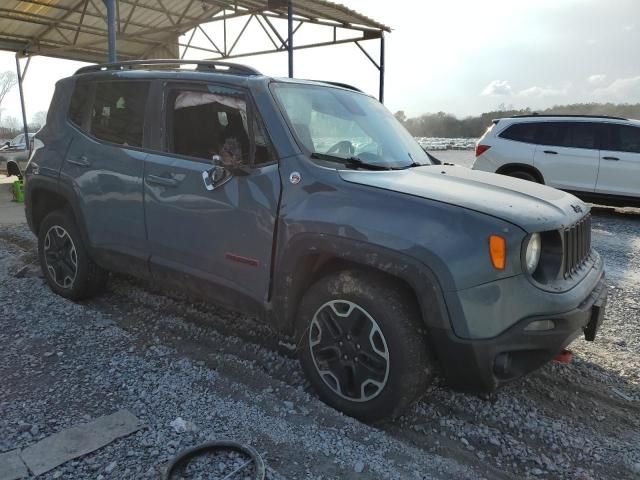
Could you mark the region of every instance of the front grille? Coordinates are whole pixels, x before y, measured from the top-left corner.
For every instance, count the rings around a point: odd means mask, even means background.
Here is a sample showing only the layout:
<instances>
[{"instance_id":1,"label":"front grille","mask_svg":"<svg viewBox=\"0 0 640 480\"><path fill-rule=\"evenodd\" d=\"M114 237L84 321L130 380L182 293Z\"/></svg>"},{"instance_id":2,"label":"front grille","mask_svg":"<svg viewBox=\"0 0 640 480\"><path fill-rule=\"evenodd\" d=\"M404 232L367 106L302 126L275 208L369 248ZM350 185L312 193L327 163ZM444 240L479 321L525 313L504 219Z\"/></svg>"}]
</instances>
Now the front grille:
<instances>
[{"instance_id":1,"label":"front grille","mask_svg":"<svg viewBox=\"0 0 640 480\"><path fill-rule=\"evenodd\" d=\"M563 231L563 274L565 278L569 277L582 267L589 255L591 250L591 216L587 215L577 223Z\"/></svg>"}]
</instances>

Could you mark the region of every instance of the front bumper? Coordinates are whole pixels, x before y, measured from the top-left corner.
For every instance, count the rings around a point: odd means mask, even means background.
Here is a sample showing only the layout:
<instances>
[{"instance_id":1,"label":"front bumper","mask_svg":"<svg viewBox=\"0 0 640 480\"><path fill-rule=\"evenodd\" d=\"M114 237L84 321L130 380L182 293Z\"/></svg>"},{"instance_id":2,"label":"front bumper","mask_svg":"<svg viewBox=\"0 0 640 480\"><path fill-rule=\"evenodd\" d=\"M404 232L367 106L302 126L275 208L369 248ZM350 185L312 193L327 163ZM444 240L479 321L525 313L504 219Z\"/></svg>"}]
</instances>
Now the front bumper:
<instances>
[{"instance_id":1,"label":"front bumper","mask_svg":"<svg viewBox=\"0 0 640 480\"><path fill-rule=\"evenodd\" d=\"M583 333L587 340L593 340L603 318L608 294L603 273L595 287L579 306L567 312L530 317L521 320L499 335L489 339L464 339L457 337L450 329L435 329L430 331L445 379L452 388L465 391L482 392L492 391L500 385L520 377L540 367L549 361L577 337ZM555 329L543 331L528 331L524 329L532 322L537 320L552 320L555 324Z\"/></svg>"}]
</instances>

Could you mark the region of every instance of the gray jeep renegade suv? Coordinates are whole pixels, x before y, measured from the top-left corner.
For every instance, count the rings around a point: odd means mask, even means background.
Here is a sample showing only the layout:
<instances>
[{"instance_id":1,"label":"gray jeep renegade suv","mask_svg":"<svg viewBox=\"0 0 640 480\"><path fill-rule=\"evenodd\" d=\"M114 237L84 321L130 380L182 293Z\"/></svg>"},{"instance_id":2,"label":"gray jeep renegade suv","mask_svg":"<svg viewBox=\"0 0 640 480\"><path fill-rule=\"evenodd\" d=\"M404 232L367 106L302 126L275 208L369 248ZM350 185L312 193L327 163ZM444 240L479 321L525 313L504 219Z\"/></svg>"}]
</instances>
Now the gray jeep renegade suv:
<instances>
[{"instance_id":1,"label":"gray jeep renegade suv","mask_svg":"<svg viewBox=\"0 0 640 480\"><path fill-rule=\"evenodd\" d=\"M434 165L410 135L378 101L346 85L266 77L245 66L215 62L143 61L87 67L57 83L46 126L37 134L43 145L33 153L26 171L26 216L38 240L39 259L48 284L54 292L73 300L88 298L104 285L107 270L145 277L263 318L284 335L294 335L303 369L320 397L329 404L364 421L397 416L422 394L437 373L454 388L488 392L545 364L580 334L592 341L604 314L606 291L601 257L591 248L589 207L573 196L548 187L508 177L451 166ZM179 68L193 62L195 69Z\"/></svg>"}]
</instances>

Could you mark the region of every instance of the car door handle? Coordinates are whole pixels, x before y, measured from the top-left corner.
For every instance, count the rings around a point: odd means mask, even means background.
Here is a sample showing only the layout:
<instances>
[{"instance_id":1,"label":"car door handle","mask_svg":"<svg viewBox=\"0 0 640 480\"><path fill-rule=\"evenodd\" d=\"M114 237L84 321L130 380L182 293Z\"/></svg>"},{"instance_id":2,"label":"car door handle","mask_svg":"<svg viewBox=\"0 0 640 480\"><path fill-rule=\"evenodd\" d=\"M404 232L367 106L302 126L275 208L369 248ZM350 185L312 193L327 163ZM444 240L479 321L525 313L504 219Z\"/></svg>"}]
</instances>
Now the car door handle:
<instances>
[{"instance_id":1,"label":"car door handle","mask_svg":"<svg viewBox=\"0 0 640 480\"><path fill-rule=\"evenodd\" d=\"M556 155L557 153L556 151L550 150L544 150L544 153L547 154L551 154Z\"/></svg>"},{"instance_id":2,"label":"car door handle","mask_svg":"<svg viewBox=\"0 0 640 480\"><path fill-rule=\"evenodd\" d=\"M146 175L146 182L149 184L153 184L171 187L172 186L177 186L179 182L177 179L163 176L150 175Z\"/></svg>"},{"instance_id":3,"label":"car door handle","mask_svg":"<svg viewBox=\"0 0 640 480\"><path fill-rule=\"evenodd\" d=\"M87 156L83 155L80 156L76 158L71 158L67 159L68 163L75 164L73 165L84 167L88 167L91 165L89 161Z\"/></svg>"},{"instance_id":4,"label":"car door handle","mask_svg":"<svg viewBox=\"0 0 640 480\"><path fill-rule=\"evenodd\" d=\"M608 156L601 157L605 160L614 161L618 161L621 160L617 157L609 156Z\"/></svg>"}]
</instances>

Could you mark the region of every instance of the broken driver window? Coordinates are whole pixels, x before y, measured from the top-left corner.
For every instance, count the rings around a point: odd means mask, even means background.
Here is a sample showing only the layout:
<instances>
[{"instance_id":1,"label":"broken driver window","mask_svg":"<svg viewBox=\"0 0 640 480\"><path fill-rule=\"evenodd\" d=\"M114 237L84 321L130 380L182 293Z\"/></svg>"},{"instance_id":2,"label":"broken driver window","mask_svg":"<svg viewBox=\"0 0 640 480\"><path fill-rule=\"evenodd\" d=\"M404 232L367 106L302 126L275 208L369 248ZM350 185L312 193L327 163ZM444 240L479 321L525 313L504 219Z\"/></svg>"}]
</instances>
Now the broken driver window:
<instances>
[{"instance_id":1,"label":"broken driver window","mask_svg":"<svg viewBox=\"0 0 640 480\"><path fill-rule=\"evenodd\" d=\"M250 147L246 101L241 95L227 95L198 91L176 90L170 97L170 105L174 105L169 114L168 143L167 148L169 152L210 161L218 155L222 164L232 165L237 164L250 164Z\"/></svg>"}]
</instances>

